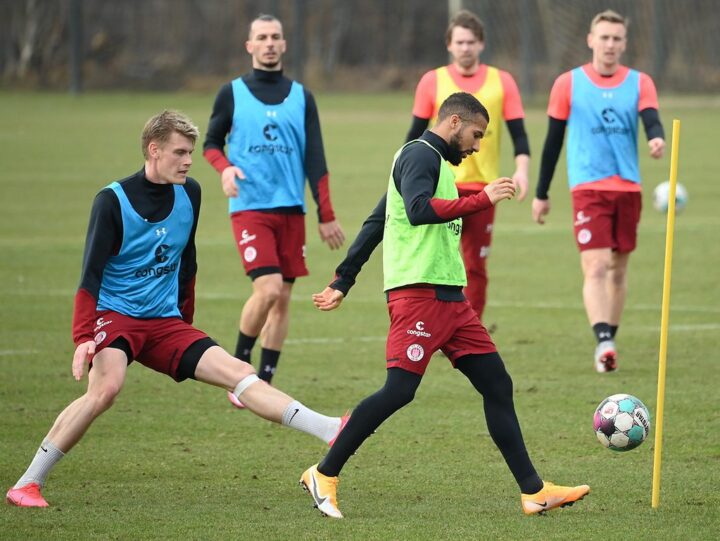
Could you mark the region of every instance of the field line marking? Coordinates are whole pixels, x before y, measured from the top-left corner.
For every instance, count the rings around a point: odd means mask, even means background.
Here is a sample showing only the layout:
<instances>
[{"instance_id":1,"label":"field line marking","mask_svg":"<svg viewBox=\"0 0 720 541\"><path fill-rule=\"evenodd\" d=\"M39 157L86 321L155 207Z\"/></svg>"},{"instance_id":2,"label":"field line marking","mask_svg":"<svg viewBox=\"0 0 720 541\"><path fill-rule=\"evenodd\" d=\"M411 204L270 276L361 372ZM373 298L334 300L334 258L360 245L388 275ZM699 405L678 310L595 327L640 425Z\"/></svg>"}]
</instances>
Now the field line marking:
<instances>
[{"instance_id":1,"label":"field line marking","mask_svg":"<svg viewBox=\"0 0 720 541\"><path fill-rule=\"evenodd\" d=\"M325 344L334 343L357 342L368 342L385 341L387 337L383 335L384 336L364 336L342 337L303 338L287 339L284 344Z\"/></svg>"},{"instance_id":2,"label":"field line marking","mask_svg":"<svg viewBox=\"0 0 720 541\"><path fill-rule=\"evenodd\" d=\"M669 323L669 332L682 332L705 331L711 331L720 330L720 323L711 323L689 324L680 324L676 325ZM648 326L636 327L643 331L648 331L659 332L661 327L657 326Z\"/></svg>"},{"instance_id":3,"label":"field line marking","mask_svg":"<svg viewBox=\"0 0 720 541\"><path fill-rule=\"evenodd\" d=\"M583 306L580 302L574 303L506 301L491 300L487 303L489 307L507 308L568 310L584 310ZM60 289L54 290L42 290L34 289L32 291L20 290L0 291L0 296L55 297L63 297L74 298L76 291ZM690 312L720 314L720 307L711 306L671 305L670 312ZM196 299L203 300L231 300L244 301L245 297L241 295L235 295L227 293L219 293L204 292L196 294ZM371 297L354 297L348 302L352 303L373 304L386 304L385 295L379 294ZM641 311L660 312L660 304L636 304L634 305L626 305L625 311ZM311 302L310 296L294 294L290 297L292 302Z\"/></svg>"}]
</instances>

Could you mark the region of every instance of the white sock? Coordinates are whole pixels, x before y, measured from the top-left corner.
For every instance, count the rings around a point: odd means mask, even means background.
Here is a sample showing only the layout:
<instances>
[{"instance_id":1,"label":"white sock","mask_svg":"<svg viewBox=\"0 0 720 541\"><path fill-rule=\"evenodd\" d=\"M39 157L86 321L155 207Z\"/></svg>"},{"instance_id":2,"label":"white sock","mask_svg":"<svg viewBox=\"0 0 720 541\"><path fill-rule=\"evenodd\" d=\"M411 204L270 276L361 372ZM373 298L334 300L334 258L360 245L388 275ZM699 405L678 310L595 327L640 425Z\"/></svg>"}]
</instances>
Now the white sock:
<instances>
[{"instance_id":1,"label":"white sock","mask_svg":"<svg viewBox=\"0 0 720 541\"><path fill-rule=\"evenodd\" d=\"M319 438L327 443L336 436L339 430L341 422L340 418L336 417L329 417L318 413L308 408L296 400L289 404L282 417L282 425L290 427L315 436Z\"/></svg>"},{"instance_id":2,"label":"white sock","mask_svg":"<svg viewBox=\"0 0 720 541\"><path fill-rule=\"evenodd\" d=\"M40 446L34 458L26 471L17 482L13 488L19 488L30 483L37 483L40 487L44 486L46 478L50 471L55 465L65 454L56 447L48 440L44 440Z\"/></svg>"}]
</instances>

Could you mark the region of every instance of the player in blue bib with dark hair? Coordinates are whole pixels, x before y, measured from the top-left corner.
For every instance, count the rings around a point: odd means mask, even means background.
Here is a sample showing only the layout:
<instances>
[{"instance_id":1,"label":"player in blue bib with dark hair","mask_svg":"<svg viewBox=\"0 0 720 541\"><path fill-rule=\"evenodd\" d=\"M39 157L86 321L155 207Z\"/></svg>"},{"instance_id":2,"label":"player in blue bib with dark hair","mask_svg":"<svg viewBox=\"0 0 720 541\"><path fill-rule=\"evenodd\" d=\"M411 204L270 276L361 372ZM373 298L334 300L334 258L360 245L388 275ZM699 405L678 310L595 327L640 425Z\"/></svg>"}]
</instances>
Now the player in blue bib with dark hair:
<instances>
[{"instance_id":1,"label":"player in blue bib with dark hair","mask_svg":"<svg viewBox=\"0 0 720 541\"><path fill-rule=\"evenodd\" d=\"M245 303L241 313L235 356L248 362L257 339L262 333L262 348L258 374L267 382L272 381L289 327L289 309L291 292L295 279L309 274L305 262L305 178L318 208L318 228L321 240L332 249L338 249L344 241L344 233L334 214L329 194L329 177L324 152L317 107L313 95L303 85L284 76L281 59L287 47L280 21L272 15L260 15L251 22L246 48L252 59L253 71L222 86L218 92L210 119L203 154L221 176L222 188L228 198L232 229L245 271L252 281L252 293ZM238 408L244 407L231 393L228 398Z\"/></svg>"}]
</instances>

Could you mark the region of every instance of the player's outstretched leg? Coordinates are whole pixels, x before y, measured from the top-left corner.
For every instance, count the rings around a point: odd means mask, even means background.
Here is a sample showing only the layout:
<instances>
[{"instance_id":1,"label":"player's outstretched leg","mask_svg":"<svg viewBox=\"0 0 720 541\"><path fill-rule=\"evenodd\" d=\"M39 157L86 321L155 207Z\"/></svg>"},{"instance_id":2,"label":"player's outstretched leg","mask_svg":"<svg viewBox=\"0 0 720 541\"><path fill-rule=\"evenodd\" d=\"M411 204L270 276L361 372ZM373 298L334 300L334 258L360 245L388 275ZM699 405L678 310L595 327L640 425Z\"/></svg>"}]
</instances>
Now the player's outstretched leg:
<instances>
[{"instance_id":1,"label":"player's outstretched leg","mask_svg":"<svg viewBox=\"0 0 720 541\"><path fill-rule=\"evenodd\" d=\"M534 467L526 450L513 402L512 381L499 354L495 352L481 355L468 355L456 360L456 366L470 381L483 396L486 421L491 436L501 452L521 491L521 500L523 511L527 514L539 513L558 507L569 505L582 498L590 491L588 486L571 487L557 486L541 480Z\"/></svg>"},{"instance_id":2,"label":"player's outstretched leg","mask_svg":"<svg viewBox=\"0 0 720 541\"><path fill-rule=\"evenodd\" d=\"M521 494L521 503L524 513L529 515L534 514L542 514L549 510L573 505L577 501L582 500L590 491L590 487L586 485L571 487L556 485L549 482L544 482L542 489L534 494Z\"/></svg>"},{"instance_id":3,"label":"player's outstretched leg","mask_svg":"<svg viewBox=\"0 0 720 541\"><path fill-rule=\"evenodd\" d=\"M259 378L251 365L232 356L219 346L214 345L203 352L195 368L194 376L197 380L227 389L253 413L267 420L278 423L315 436L328 443L336 438L343 426L342 418L325 416L311 409Z\"/></svg>"},{"instance_id":4,"label":"player's outstretched leg","mask_svg":"<svg viewBox=\"0 0 720 541\"><path fill-rule=\"evenodd\" d=\"M397 368L390 368L387 372L387 378L384 386L374 394L361 401L353 411L351 416L344 416L339 435L328 443L331 447L322 462L307 469L301 476L300 483L312 497L315 505L324 515L342 519L342 515L337 507L337 493L338 477L344 465L370 435L389 417L395 412L412 401L423 376Z\"/></svg>"}]
</instances>

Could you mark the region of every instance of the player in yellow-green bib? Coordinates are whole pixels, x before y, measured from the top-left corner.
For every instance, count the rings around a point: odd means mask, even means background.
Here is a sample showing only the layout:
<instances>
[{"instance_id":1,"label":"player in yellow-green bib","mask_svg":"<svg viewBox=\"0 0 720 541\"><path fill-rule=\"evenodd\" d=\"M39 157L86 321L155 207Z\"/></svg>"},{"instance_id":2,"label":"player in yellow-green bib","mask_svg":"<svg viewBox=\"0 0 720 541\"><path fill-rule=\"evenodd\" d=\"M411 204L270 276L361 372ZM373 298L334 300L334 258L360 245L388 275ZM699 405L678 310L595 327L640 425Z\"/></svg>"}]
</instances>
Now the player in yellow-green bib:
<instances>
[{"instance_id":1,"label":"player in yellow-green bib","mask_svg":"<svg viewBox=\"0 0 720 541\"><path fill-rule=\"evenodd\" d=\"M462 286L466 284L465 272L459 249L459 241L462 228L462 219L458 217L446 223L431 224L418 228L409 221L402 195L394 186L394 180L391 175L387 195L383 259L384 275L384 287L386 291L412 283L428 283L440 285ZM440 167L438 182L434 197L443 200L453 200L458 198L458 192L454 183L454 174L440 152L428 141L420 139L415 142L408 143L397 152L394 159L393 170L398 158L406 147L420 142L436 153L439 159Z\"/></svg>"},{"instance_id":2,"label":"player in yellow-green bib","mask_svg":"<svg viewBox=\"0 0 720 541\"><path fill-rule=\"evenodd\" d=\"M529 458L513 403L512 381L492 340L463 293L466 277L459 248L463 217L487 210L515 194L513 179L501 178L489 183L484 190L459 198L450 164L456 165L478 151L490 118L487 109L470 93L458 92L448 97L440 107L437 124L418 139L405 144L395 155L386 194L366 221L344 260L336 270L336 278L324 291L313 296L314 304L323 311L336 309L354 283L356 277L374 249L383 240L384 289L387 297L390 325L386 348L387 379L383 387L359 403L323 460L302 473L301 481L322 513L335 518L342 518L336 494L339 473L347 461L370 435L390 416L413 400L433 353L440 350L483 396L485 419L490 433L520 488L523 512L532 514L567 505L584 497L589 491L589 486L565 487L542 481Z\"/></svg>"}]
</instances>

